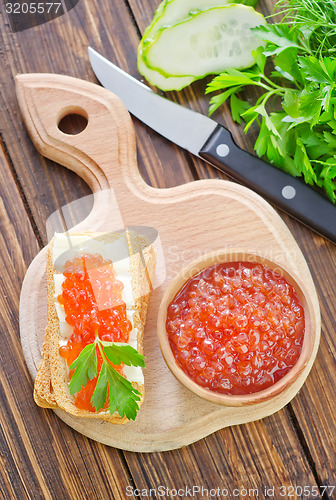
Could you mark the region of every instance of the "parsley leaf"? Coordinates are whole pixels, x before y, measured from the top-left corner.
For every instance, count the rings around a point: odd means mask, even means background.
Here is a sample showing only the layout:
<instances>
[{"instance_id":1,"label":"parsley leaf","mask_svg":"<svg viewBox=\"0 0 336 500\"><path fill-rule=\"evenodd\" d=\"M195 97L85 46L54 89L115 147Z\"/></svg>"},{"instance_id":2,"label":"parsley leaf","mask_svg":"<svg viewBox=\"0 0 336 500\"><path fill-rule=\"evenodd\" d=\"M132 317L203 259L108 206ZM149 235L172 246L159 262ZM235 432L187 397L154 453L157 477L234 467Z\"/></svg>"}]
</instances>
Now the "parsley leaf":
<instances>
[{"instance_id":1,"label":"parsley leaf","mask_svg":"<svg viewBox=\"0 0 336 500\"><path fill-rule=\"evenodd\" d=\"M227 100L227 98L236 93L241 89L241 86L235 86L230 88L224 92L218 95L213 96L210 101L209 114L209 116L220 106Z\"/></svg>"},{"instance_id":2,"label":"parsley leaf","mask_svg":"<svg viewBox=\"0 0 336 500\"><path fill-rule=\"evenodd\" d=\"M105 363L103 363L100 371L94 392L91 398L91 402L97 412L103 407L106 401L107 397L108 385L106 382L106 372L107 368Z\"/></svg>"},{"instance_id":3,"label":"parsley leaf","mask_svg":"<svg viewBox=\"0 0 336 500\"><path fill-rule=\"evenodd\" d=\"M256 63L256 64L262 74L264 71L267 59L266 55L264 53L264 48L263 46L259 46L256 50L252 51L252 55Z\"/></svg>"},{"instance_id":4,"label":"parsley leaf","mask_svg":"<svg viewBox=\"0 0 336 500\"><path fill-rule=\"evenodd\" d=\"M260 38L268 43L264 51L264 55L267 57L271 55L277 55L290 47L300 48L300 46L294 38L288 26L276 24L270 25L269 24L265 26L260 26L253 29Z\"/></svg>"},{"instance_id":5,"label":"parsley leaf","mask_svg":"<svg viewBox=\"0 0 336 500\"><path fill-rule=\"evenodd\" d=\"M294 118L299 118L300 116L300 112L299 105L300 107L299 97L296 91L294 90L287 89L284 93L284 97L282 105L284 110L290 116Z\"/></svg>"},{"instance_id":6,"label":"parsley leaf","mask_svg":"<svg viewBox=\"0 0 336 500\"><path fill-rule=\"evenodd\" d=\"M97 348L102 356L102 364L91 400L93 407L98 411L103 408L109 394L110 406L110 413L112 414L117 411L121 417L125 416L129 419L135 419L139 407L137 402L140 401L141 393L133 387L131 383L116 370L113 365L117 366L123 363L128 366L145 366L144 357L135 349L127 344L101 341L96 333L95 342L86 346L75 360L69 367L74 371L69 384L70 392L73 395L83 387L91 380L97 376Z\"/></svg>"},{"instance_id":7,"label":"parsley leaf","mask_svg":"<svg viewBox=\"0 0 336 500\"><path fill-rule=\"evenodd\" d=\"M320 175L323 180L322 185L325 189L329 197L332 201L336 202L336 185L334 181L336 177L336 154L333 158L329 158L327 161L322 163L324 167Z\"/></svg>"},{"instance_id":8,"label":"parsley leaf","mask_svg":"<svg viewBox=\"0 0 336 500\"><path fill-rule=\"evenodd\" d=\"M134 388L131 383L122 376L109 365L106 365L107 375L109 385L110 403L110 413L113 414L118 408L118 412L121 417L125 416L129 419L135 419L139 407L136 401L140 401L140 392Z\"/></svg>"},{"instance_id":9,"label":"parsley leaf","mask_svg":"<svg viewBox=\"0 0 336 500\"><path fill-rule=\"evenodd\" d=\"M244 112L248 110L250 106L248 102L245 101L240 99L233 93L230 98L230 103L232 116L233 120L239 124L241 123L241 116L242 116Z\"/></svg>"},{"instance_id":10,"label":"parsley leaf","mask_svg":"<svg viewBox=\"0 0 336 500\"><path fill-rule=\"evenodd\" d=\"M314 180L316 183L316 175L313 169L313 167L307 154L306 149L301 139L298 136L297 141L297 145L294 158L295 162L302 165L302 169L304 177L306 183L312 185Z\"/></svg>"},{"instance_id":11,"label":"parsley leaf","mask_svg":"<svg viewBox=\"0 0 336 500\"><path fill-rule=\"evenodd\" d=\"M334 75L335 71L332 67L328 62L329 58L320 60L313 56L307 56L298 58L298 63L300 67L303 71L306 79L313 82L329 84L328 83L334 84ZM328 69L330 69L332 74L329 74Z\"/></svg>"},{"instance_id":12,"label":"parsley leaf","mask_svg":"<svg viewBox=\"0 0 336 500\"><path fill-rule=\"evenodd\" d=\"M140 355L138 351L128 344L107 342L105 341L100 341L101 345L103 346L106 357L115 365L119 365L122 363L129 366L136 366L145 367L144 356Z\"/></svg>"},{"instance_id":13,"label":"parsley leaf","mask_svg":"<svg viewBox=\"0 0 336 500\"><path fill-rule=\"evenodd\" d=\"M75 360L70 366L70 370L75 370L72 376L69 384L70 392L73 395L81 389L81 387L85 387L90 379L91 380L97 376L97 362L96 343L93 343L86 346Z\"/></svg>"},{"instance_id":14,"label":"parsley leaf","mask_svg":"<svg viewBox=\"0 0 336 500\"><path fill-rule=\"evenodd\" d=\"M98 412L103 407L106 401L107 393L109 393L110 405L110 413L111 415L117 411L121 417L125 416L129 419L135 419L139 408L137 403L140 399L140 392L135 389L130 382L117 372L110 364L105 362L102 366L97 382L96 388L91 399L92 404Z\"/></svg>"}]
</instances>

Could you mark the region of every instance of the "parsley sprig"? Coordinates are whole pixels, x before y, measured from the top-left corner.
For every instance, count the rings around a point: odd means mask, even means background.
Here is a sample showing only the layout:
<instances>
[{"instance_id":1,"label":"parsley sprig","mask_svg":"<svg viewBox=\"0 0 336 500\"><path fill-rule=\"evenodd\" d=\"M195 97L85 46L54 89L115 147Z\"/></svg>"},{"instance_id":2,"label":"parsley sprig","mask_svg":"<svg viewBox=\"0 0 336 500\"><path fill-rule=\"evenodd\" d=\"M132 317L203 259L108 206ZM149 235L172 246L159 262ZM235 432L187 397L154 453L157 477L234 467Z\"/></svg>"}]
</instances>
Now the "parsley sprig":
<instances>
[{"instance_id":1,"label":"parsley sprig","mask_svg":"<svg viewBox=\"0 0 336 500\"><path fill-rule=\"evenodd\" d=\"M303 176L306 183L323 188L331 201L336 203L336 58L336 0L280 0L277 5L281 10L283 17L280 23L263 26L255 29L265 44L252 53L256 64L251 68L241 71L230 69L215 77L207 87L206 93L222 91L211 98L209 114L213 113L217 108L229 99L233 119L239 123L244 119L246 133L254 123L259 129L254 148L259 157L265 157L276 166L294 176ZM240 97L240 92L248 86L259 87L260 95L252 105Z\"/></svg>"},{"instance_id":2,"label":"parsley sprig","mask_svg":"<svg viewBox=\"0 0 336 500\"><path fill-rule=\"evenodd\" d=\"M96 411L100 410L105 405L108 393L110 403L109 410L112 415L116 410L122 418L125 416L129 419L135 419L139 407L137 402L140 401L141 393L133 387L131 383L125 378L119 374L112 364L116 366L121 364L144 367L145 366L144 357L135 349L128 344L108 342L100 340L96 332L95 341L84 348L79 355L70 366L70 369L74 371L69 384L70 392L73 395L82 388L86 386L88 382L97 376L97 347L102 357L102 365L92 397L91 402Z\"/></svg>"}]
</instances>

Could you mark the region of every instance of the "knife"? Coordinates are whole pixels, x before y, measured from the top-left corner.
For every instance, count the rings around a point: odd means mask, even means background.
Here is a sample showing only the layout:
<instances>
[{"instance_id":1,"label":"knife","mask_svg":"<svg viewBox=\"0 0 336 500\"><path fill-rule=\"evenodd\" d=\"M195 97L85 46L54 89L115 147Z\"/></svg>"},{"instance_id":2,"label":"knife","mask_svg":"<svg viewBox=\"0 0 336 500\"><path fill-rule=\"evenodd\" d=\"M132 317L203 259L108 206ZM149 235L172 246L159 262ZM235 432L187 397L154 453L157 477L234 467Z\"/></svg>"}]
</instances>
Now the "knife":
<instances>
[{"instance_id":1,"label":"knife","mask_svg":"<svg viewBox=\"0 0 336 500\"><path fill-rule=\"evenodd\" d=\"M206 161L228 175L235 178L267 199L275 205L336 244L336 207L323 196L297 178L293 177L245 151L238 147L235 143L230 132L224 127L208 117L177 104L157 94L150 88L126 73L105 58L89 46L89 56L92 68L97 78L103 86L117 95L123 101L129 112L154 130L174 143Z\"/></svg>"}]
</instances>

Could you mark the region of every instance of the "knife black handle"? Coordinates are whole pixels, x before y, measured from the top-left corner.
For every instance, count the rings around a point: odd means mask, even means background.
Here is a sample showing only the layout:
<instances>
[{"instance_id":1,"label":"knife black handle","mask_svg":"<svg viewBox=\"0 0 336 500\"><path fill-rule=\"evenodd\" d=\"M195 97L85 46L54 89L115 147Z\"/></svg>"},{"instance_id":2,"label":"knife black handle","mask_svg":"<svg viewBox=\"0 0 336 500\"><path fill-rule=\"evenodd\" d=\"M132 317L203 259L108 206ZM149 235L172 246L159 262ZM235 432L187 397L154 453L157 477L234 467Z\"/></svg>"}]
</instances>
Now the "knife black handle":
<instances>
[{"instance_id":1,"label":"knife black handle","mask_svg":"<svg viewBox=\"0 0 336 500\"><path fill-rule=\"evenodd\" d=\"M293 177L243 150L238 147L234 142L230 132L222 126L218 125L208 139L200 151L198 155L217 168L240 181L264 197L283 210L330 240L336 244L336 207L323 196L297 178Z\"/></svg>"}]
</instances>

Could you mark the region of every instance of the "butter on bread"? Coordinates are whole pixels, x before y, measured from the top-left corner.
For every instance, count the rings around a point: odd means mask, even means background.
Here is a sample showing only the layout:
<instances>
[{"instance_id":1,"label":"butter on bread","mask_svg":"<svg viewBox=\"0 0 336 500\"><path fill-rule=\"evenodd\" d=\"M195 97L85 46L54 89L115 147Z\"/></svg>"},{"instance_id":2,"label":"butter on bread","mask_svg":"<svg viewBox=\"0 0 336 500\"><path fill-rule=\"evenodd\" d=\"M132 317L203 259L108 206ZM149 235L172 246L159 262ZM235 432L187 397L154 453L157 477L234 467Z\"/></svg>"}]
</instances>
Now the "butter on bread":
<instances>
[{"instance_id":1,"label":"butter on bread","mask_svg":"<svg viewBox=\"0 0 336 500\"><path fill-rule=\"evenodd\" d=\"M57 294L55 288L56 274L62 275L59 264L63 254L55 246L64 235L55 235L49 245L47 256L47 286L48 318L41 360L34 386L34 398L37 405L47 408L58 408L78 417L97 418L116 424L122 424L128 421L126 417L121 418L117 412L112 415L106 410L92 412L77 408L74 403L74 396L70 395L69 385L69 371L65 359L59 355L60 342L65 339L62 335L60 318L56 308ZM127 231L122 233L96 233L92 232L72 233L66 233L65 237L69 242L69 250L79 254L81 250L74 250L78 241L82 242L79 246L87 250L88 247L97 248L110 248L122 244L129 251L126 261L129 266L128 287L132 295L132 303L128 307L133 319L133 338L136 331L136 345L132 345L143 355L143 335L155 266L155 257L154 248L146 238L132 231ZM141 400L137 403L140 407L144 398L144 388L143 377L138 380L131 381L133 387L141 393ZM64 259L68 260L68 255L66 251ZM57 250L60 255L57 260L56 256ZM94 251L87 253L100 253Z\"/></svg>"}]
</instances>

